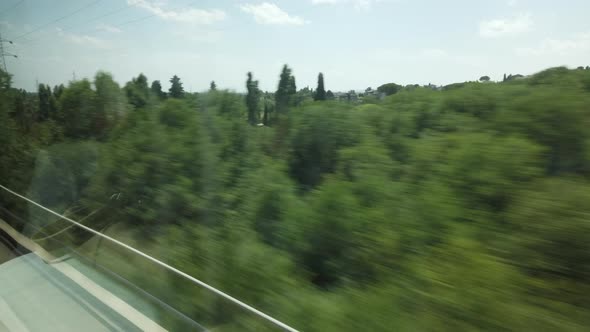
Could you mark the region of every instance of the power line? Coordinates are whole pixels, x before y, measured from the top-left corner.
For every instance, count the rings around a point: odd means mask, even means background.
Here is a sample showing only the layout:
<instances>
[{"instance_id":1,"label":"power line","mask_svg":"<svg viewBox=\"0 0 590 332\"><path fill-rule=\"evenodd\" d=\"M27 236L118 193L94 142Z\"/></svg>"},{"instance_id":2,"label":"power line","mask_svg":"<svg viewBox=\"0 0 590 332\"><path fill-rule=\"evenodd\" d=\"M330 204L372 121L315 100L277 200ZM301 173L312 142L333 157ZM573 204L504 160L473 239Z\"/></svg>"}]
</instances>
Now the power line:
<instances>
[{"instance_id":1,"label":"power line","mask_svg":"<svg viewBox=\"0 0 590 332\"><path fill-rule=\"evenodd\" d=\"M4 72L7 72L5 57L4 52L3 42L1 38L1 33L0 36L0 55L2 58L2 64Z\"/></svg>"},{"instance_id":2,"label":"power line","mask_svg":"<svg viewBox=\"0 0 590 332\"><path fill-rule=\"evenodd\" d=\"M154 17L158 15L158 13L153 13L148 15L134 19L115 25L115 27L120 27L125 25L132 24L148 19ZM187 4L186 5L173 8L173 10L182 9L187 9L199 1L192 1ZM92 31L100 30L101 29L96 29Z\"/></svg>"},{"instance_id":3,"label":"power line","mask_svg":"<svg viewBox=\"0 0 590 332\"><path fill-rule=\"evenodd\" d=\"M111 237L84 225L58 213L40 204L1 185L0 188L40 208L45 211L50 213L83 229L93 234L116 244L152 262L180 276L185 278L202 287L247 310L279 327L284 330L291 332L297 332L299 331L282 322L243 302L194 277L167 264L141 251Z\"/></svg>"},{"instance_id":4,"label":"power line","mask_svg":"<svg viewBox=\"0 0 590 332\"><path fill-rule=\"evenodd\" d=\"M2 59L2 66L4 71L7 72L7 68L5 58L7 56L11 56L15 58L17 58L17 55L7 52L4 49L4 43L7 42L10 44L13 44L13 42L9 40L2 39L1 32L0 35L0 56Z\"/></svg>"},{"instance_id":5,"label":"power line","mask_svg":"<svg viewBox=\"0 0 590 332\"><path fill-rule=\"evenodd\" d=\"M76 25L67 27L62 30L64 31L68 31L72 29L73 28L78 27L90 22L93 22L99 19L106 17L111 16L122 11L124 11L131 8L135 6L137 4L134 4L130 5L126 5L117 9L104 14L85 21L83 24Z\"/></svg>"},{"instance_id":6,"label":"power line","mask_svg":"<svg viewBox=\"0 0 590 332\"><path fill-rule=\"evenodd\" d=\"M140 22L159 15L156 12L151 14L147 15L117 24L112 27L117 28L123 26ZM126 6L100 16L85 22L86 23L105 17L109 16L117 12L125 10L136 6L140 2L136 2L131 5ZM189 8L199 1L192 1L187 4L182 6L174 7L173 10L184 9ZM100 28L91 28L89 29L80 31L79 33L87 34L97 32L103 30ZM19 44L27 44L36 42L44 38L38 38L31 40L25 41ZM73 28L82 25L78 25L74 26L71 26L67 28L61 31L68 31Z\"/></svg>"},{"instance_id":7,"label":"power line","mask_svg":"<svg viewBox=\"0 0 590 332\"><path fill-rule=\"evenodd\" d=\"M106 13L102 15L100 15L88 20L85 20L82 24L78 24L72 25L61 30L63 32L72 30L74 28L82 26L95 21L102 18L108 17L136 6L137 2L133 4L124 6L114 10ZM44 38L35 38L37 39L26 40L20 43L21 44L27 44L36 42L43 39Z\"/></svg>"},{"instance_id":8,"label":"power line","mask_svg":"<svg viewBox=\"0 0 590 332\"><path fill-rule=\"evenodd\" d=\"M36 32L45 27L58 22L62 20L72 16L98 3L102 1L103 0L96 0L76 10L56 19L45 24L43 24L32 30L16 37L13 39L16 40L22 38L32 33Z\"/></svg>"},{"instance_id":9,"label":"power line","mask_svg":"<svg viewBox=\"0 0 590 332\"><path fill-rule=\"evenodd\" d=\"M8 12L14 9L24 2L24 0L21 0L19 1L12 6L8 8L1 13L0 12L0 17L4 15Z\"/></svg>"}]
</instances>

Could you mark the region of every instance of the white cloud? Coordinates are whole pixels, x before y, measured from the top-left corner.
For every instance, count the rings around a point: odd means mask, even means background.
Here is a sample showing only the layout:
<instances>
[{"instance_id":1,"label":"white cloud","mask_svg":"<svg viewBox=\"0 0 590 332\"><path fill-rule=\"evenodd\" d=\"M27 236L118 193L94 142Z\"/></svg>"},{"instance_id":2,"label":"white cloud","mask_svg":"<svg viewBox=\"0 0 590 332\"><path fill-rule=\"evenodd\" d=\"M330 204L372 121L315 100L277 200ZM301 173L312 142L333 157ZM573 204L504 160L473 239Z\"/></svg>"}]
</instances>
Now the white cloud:
<instances>
[{"instance_id":1,"label":"white cloud","mask_svg":"<svg viewBox=\"0 0 590 332\"><path fill-rule=\"evenodd\" d=\"M302 25L310 22L300 17L290 15L281 9L276 4L265 2L258 4L245 4L240 6L241 10L245 12L253 15L255 21L260 24L273 25Z\"/></svg>"},{"instance_id":2,"label":"white cloud","mask_svg":"<svg viewBox=\"0 0 590 332\"><path fill-rule=\"evenodd\" d=\"M520 47L515 50L517 55L526 56L553 55L563 55L561 56L576 54L588 54L590 51L590 32L580 33L568 39L553 39L549 38L542 40L538 46L534 47Z\"/></svg>"},{"instance_id":3,"label":"white cloud","mask_svg":"<svg viewBox=\"0 0 590 332\"><path fill-rule=\"evenodd\" d=\"M326 4L330 5L331 4L335 4L343 2L342 0L311 0L312 4L317 5L322 5Z\"/></svg>"},{"instance_id":4,"label":"white cloud","mask_svg":"<svg viewBox=\"0 0 590 332\"><path fill-rule=\"evenodd\" d=\"M163 3L146 0L127 0L127 3L146 10L165 20L167 20L185 23L202 24L206 25L215 23L224 20L226 16L225 12L217 9L207 10L191 8L182 8L177 10L165 9L162 4Z\"/></svg>"},{"instance_id":5,"label":"white cloud","mask_svg":"<svg viewBox=\"0 0 590 332\"><path fill-rule=\"evenodd\" d=\"M64 31L60 28L56 28L57 34L62 37L67 41L78 45L87 46L94 48L103 49L107 49L111 48L111 44L106 41L102 39L90 36L70 33Z\"/></svg>"},{"instance_id":6,"label":"white cloud","mask_svg":"<svg viewBox=\"0 0 590 332\"><path fill-rule=\"evenodd\" d=\"M98 24L96 28L100 30L112 33L119 33L122 31L118 28L110 25L104 24Z\"/></svg>"},{"instance_id":7,"label":"white cloud","mask_svg":"<svg viewBox=\"0 0 590 332\"><path fill-rule=\"evenodd\" d=\"M71 34L66 37L71 41L71 42L82 45L86 45L91 46L97 48L105 49L110 48L108 44L103 40L98 38L85 35L79 35Z\"/></svg>"},{"instance_id":8,"label":"white cloud","mask_svg":"<svg viewBox=\"0 0 590 332\"><path fill-rule=\"evenodd\" d=\"M506 2L509 7L514 7L518 5L518 1L516 0L507 0L507 2Z\"/></svg>"},{"instance_id":9,"label":"white cloud","mask_svg":"<svg viewBox=\"0 0 590 332\"><path fill-rule=\"evenodd\" d=\"M366 10L370 9L371 5L372 5L373 1L369 0L358 0L354 1L354 8L358 10Z\"/></svg>"},{"instance_id":10,"label":"white cloud","mask_svg":"<svg viewBox=\"0 0 590 332\"><path fill-rule=\"evenodd\" d=\"M511 18L496 19L485 21L480 22L479 31L481 36L486 37L498 37L504 35L510 35L523 33L528 31L532 28L533 24L532 18L530 14L521 14L521 15Z\"/></svg>"},{"instance_id":11,"label":"white cloud","mask_svg":"<svg viewBox=\"0 0 590 332\"><path fill-rule=\"evenodd\" d=\"M371 8L374 3L381 2L385 0L311 0L312 5L328 5L345 4L349 4L353 6L356 10L367 10Z\"/></svg>"}]
</instances>

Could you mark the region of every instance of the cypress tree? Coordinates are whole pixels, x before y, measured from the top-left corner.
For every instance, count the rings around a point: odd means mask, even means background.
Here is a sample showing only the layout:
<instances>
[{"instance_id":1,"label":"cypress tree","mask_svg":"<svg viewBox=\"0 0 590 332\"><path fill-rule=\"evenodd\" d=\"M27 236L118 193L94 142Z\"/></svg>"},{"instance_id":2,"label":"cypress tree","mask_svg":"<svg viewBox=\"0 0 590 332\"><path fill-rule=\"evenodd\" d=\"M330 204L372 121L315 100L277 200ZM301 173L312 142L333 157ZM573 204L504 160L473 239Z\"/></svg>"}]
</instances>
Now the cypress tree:
<instances>
[{"instance_id":1,"label":"cypress tree","mask_svg":"<svg viewBox=\"0 0 590 332\"><path fill-rule=\"evenodd\" d=\"M295 77L291 74L292 72L290 68L285 64L283 67L280 77L278 88L275 95L276 107L277 112L284 115L287 111L289 106L295 105L296 101L295 97L296 93L296 88Z\"/></svg>"},{"instance_id":2,"label":"cypress tree","mask_svg":"<svg viewBox=\"0 0 590 332\"><path fill-rule=\"evenodd\" d=\"M314 100L319 101L328 99L326 97L326 92L324 86L324 78L322 73L319 73L318 78L318 82L316 91L314 96Z\"/></svg>"},{"instance_id":3,"label":"cypress tree","mask_svg":"<svg viewBox=\"0 0 590 332\"><path fill-rule=\"evenodd\" d=\"M259 96L258 81L253 80L252 72L247 72L247 79L246 84L247 90L246 103L248 110L248 121L251 125L255 125L258 121L258 106Z\"/></svg>"}]
</instances>

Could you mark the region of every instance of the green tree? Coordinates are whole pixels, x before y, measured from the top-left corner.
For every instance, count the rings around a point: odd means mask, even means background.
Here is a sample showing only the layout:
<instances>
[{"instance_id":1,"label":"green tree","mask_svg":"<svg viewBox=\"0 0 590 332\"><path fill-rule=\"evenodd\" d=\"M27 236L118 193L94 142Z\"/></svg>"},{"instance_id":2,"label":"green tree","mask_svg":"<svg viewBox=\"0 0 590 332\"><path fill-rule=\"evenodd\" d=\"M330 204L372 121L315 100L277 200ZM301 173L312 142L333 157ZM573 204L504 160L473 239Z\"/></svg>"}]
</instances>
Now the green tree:
<instances>
[{"instance_id":1,"label":"green tree","mask_svg":"<svg viewBox=\"0 0 590 332\"><path fill-rule=\"evenodd\" d=\"M325 100L327 99L326 92L324 86L324 77L322 73L319 73L318 78L318 82L314 97L314 100L318 101Z\"/></svg>"},{"instance_id":2,"label":"green tree","mask_svg":"<svg viewBox=\"0 0 590 332\"><path fill-rule=\"evenodd\" d=\"M2 184L18 191L25 192L30 183L31 169L32 162L31 157L33 155L28 147L31 143L27 142L27 137L20 132L15 118L14 109L15 105L13 100L16 98L13 88L11 87L12 75L0 69L0 145L2 148L2 153L0 153L0 176ZM8 194L2 190L0 194L0 199L3 207L19 213L26 211L26 205L22 206L14 196ZM10 220L5 220L14 225Z\"/></svg>"},{"instance_id":3,"label":"green tree","mask_svg":"<svg viewBox=\"0 0 590 332\"><path fill-rule=\"evenodd\" d=\"M334 93L330 90L329 89L326 93L326 99L329 100L334 100L335 98L335 97Z\"/></svg>"},{"instance_id":4,"label":"green tree","mask_svg":"<svg viewBox=\"0 0 590 332\"><path fill-rule=\"evenodd\" d=\"M286 114L289 108L293 103L296 92L295 78L292 75L292 70L285 64L280 75L279 83L278 88L275 94L276 106L277 112L280 114Z\"/></svg>"},{"instance_id":5,"label":"green tree","mask_svg":"<svg viewBox=\"0 0 590 332\"><path fill-rule=\"evenodd\" d=\"M266 126L270 125L271 119L271 115L273 106L272 103L265 98L264 101L263 120L263 124Z\"/></svg>"},{"instance_id":6,"label":"green tree","mask_svg":"<svg viewBox=\"0 0 590 332\"><path fill-rule=\"evenodd\" d=\"M304 190L309 190L320 184L326 174L336 171L339 149L357 144L360 137L359 128L354 125L353 114L351 110L334 105L327 107L319 104L303 109L294 119L291 135L290 154L288 160L290 174Z\"/></svg>"},{"instance_id":7,"label":"green tree","mask_svg":"<svg viewBox=\"0 0 590 332\"><path fill-rule=\"evenodd\" d=\"M14 106L11 113L16 121L19 128L21 130L25 133L29 134L31 130L33 125L36 121L38 113L37 110L39 104L38 102L38 98L34 98L32 101L31 95L24 90L20 89L13 92L15 97L12 99Z\"/></svg>"},{"instance_id":8,"label":"green tree","mask_svg":"<svg viewBox=\"0 0 590 332\"><path fill-rule=\"evenodd\" d=\"M316 192L312 201L311 211L302 240L306 242L301 254L301 259L304 265L311 273L311 281L321 287L328 287L350 275L352 265L349 258L354 250L354 234L358 231L359 223L357 214L359 210L358 203L351 193L350 185L339 182L330 182Z\"/></svg>"},{"instance_id":9,"label":"green tree","mask_svg":"<svg viewBox=\"0 0 590 332\"><path fill-rule=\"evenodd\" d=\"M551 178L542 181L533 186L520 197L514 207L510 212L510 221L518 232L513 234L514 245L513 249L516 255L511 258L519 266L532 278L545 283L529 282L531 290L549 296L558 295L559 300L574 304L583 302L582 292L578 292L579 287L589 290L590 286L587 282L579 283L590 278L590 253L587 240L590 235L590 227L587 216L590 211L587 202L590 197L587 180L572 178Z\"/></svg>"},{"instance_id":10,"label":"green tree","mask_svg":"<svg viewBox=\"0 0 590 332\"><path fill-rule=\"evenodd\" d=\"M151 85L151 87L150 89L153 95L154 95L160 99L165 99L166 95L166 94L162 89L161 82L158 80L154 80Z\"/></svg>"},{"instance_id":11,"label":"green tree","mask_svg":"<svg viewBox=\"0 0 590 332\"><path fill-rule=\"evenodd\" d=\"M100 230L107 221L121 221L115 228L123 241L146 252L159 251L172 265L219 288L302 331L414 331L529 330L584 331L590 324L590 247L590 182L590 112L590 71L557 67L524 77L510 75L503 84L457 83L438 90L430 86L383 87L378 94L393 93L385 99L366 101L372 90L365 90L364 104L311 102L313 91L306 87L296 92L290 69L286 66L280 91L262 94L251 74L246 83L250 96L225 90L202 94L195 98L157 100L141 74L121 89L108 73L98 72L92 83L84 80L31 93L11 87L9 74L0 72L0 183L77 218L108 204L99 214L83 221ZM268 327L204 288L189 287L181 280L128 255L121 261L103 245L95 259L136 284L149 287L166 303L174 303L193 320L223 330L267 331ZM9 218L4 208L26 220L49 220L0 191L0 218ZM252 128L242 120L253 109L263 112L263 124L273 124L274 107L282 103L284 113L295 104L301 105L284 120L269 128ZM163 319L162 326L170 330L192 330L183 325ZM81 237L72 228L61 233L64 239ZM125 112L131 104L150 112ZM187 294L200 301L185 301ZM42 120L49 108L49 120Z\"/></svg>"},{"instance_id":12,"label":"green tree","mask_svg":"<svg viewBox=\"0 0 590 332\"><path fill-rule=\"evenodd\" d=\"M169 90L169 96L172 98L183 98L184 96L184 90L180 79L178 76L174 75L170 80L171 86Z\"/></svg>"},{"instance_id":13,"label":"green tree","mask_svg":"<svg viewBox=\"0 0 590 332\"><path fill-rule=\"evenodd\" d=\"M142 108L146 106L148 102L149 92L148 81L146 76L141 73L137 77L126 83L125 87L125 91L130 104L131 104L137 108Z\"/></svg>"},{"instance_id":14,"label":"green tree","mask_svg":"<svg viewBox=\"0 0 590 332\"><path fill-rule=\"evenodd\" d=\"M258 88L258 81L253 80L252 72L248 72L247 77L246 86L247 90L246 103L248 111L248 120L249 124L254 125L258 123L258 107L260 96L260 92Z\"/></svg>"},{"instance_id":15,"label":"green tree","mask_svg":"<svg viewBox=\"0 0 590 332\"><path fill-rule=\"evenodd\" d=\"M377 89L378 92L383 93L387 96L392 95L396 93L402 89L402 86L395 83L389 83L379 86Z\"/></svg>"},{"instance_id":16,"label":"green tree","mask_svg":"<svg viewBox=\"0 0 590 332\"><path fill-rule=\"evenodd\" d=\"M547 173L552 174L573 173L588 174L590 167L590 155L588 148L590 137L585 124L588 118L586 114L586 106L590 102L588 94L578 94L566 87L572 87L572 82L568 80L560 82L553 79L553 83L548 82L534 87L529 93L519 95L506 101L509 106L501 110L497 117L497 128L503 132L518 133L527 137L548 149L545 160ZM562 78L565 74L558 74Z\"/></svg>"},{"instance_id":17,"label":"green tree","mask_svg":"<svg viewBox=\"0 0 590 332\"><path fill-rule=\"evenodd\" d=\"M143 91L147 91L148 89L148 80L146 76L142 73L140 73L137 78L135 78L132 80L135 85L140 89Z\"/></svg>"},{"instance_id":18,"label":"green tree","mask_svg":"<svg viewBox=\"0 0 590 332\"><path fill-rule=\"evenodd\" d=\"M159 225L207 222L209 215L209 201L215 186L217 176L214 170L216 151L209 143L209 137L205 127L201 125L202 118L199 113L192 112L185 100L170 97L150 116L131 124L122 134L105 147L105 152L99 162L101 166L89 189L89 201L100 201L116 192L121 192L120 204L109 213L121 213L123 222L140 230L144 236L148 236Z\"/></svg>"},{"instance_id":19,"label":"green tree","mask_svg":"<svg viewBox=\"0 0 590 332\"><path fill-rule=\"evenodd\" d=\"M90 180L96 173L98 151L96 143L89 141L73 141L68 143L55 144L37 153L35 162L35 166L28 193L36 201L52 209L64 210L80 199ZM44 225L51 222L38 217L32 219ZM31 213L43 214L39 211L35 210Z\"/></svg>"},{"instance_id":20,"label":"green tree","mask_svg":"<svg viewBox=\"0 0 590 332\"><path fill-rule=\"evenodd\" d=\"M10 90L12 82L12 75L0 69L0 91L4 94L8 92Z\"/></svg>"},{"instance_id":21,"label":"green tree","mask_svg":"<svg viewBox=\"0 0 590 332\"><path fill-rule=\"evenodd\" d=\"M61 95L65 89L65 86L62 84L58 85L56 85L53 90L53 96L54 96L56 100L60 98Z\"/></svg>"},{"instance_id":22,"label":"green tree","mask_svg":"<svg viewBox=\"0 0 590 332\"><path fill-rule=\"evenodd\" d=\"M227 91L222 90L218 92L220 93L209 94L207 99L208 103L208 107L211 107L214 111L211 113L219 115L226 119L237 119L241 118L245 114L247 114L247 110L246 106L244 102L244 97Z\"/></svg>"},{"instance_id":23,"label":"green tree","mask_svg":"<svg viewBox=\"0 0 590 332\"><path fill-rule=\"evenodd\" d=\"M295 78L292 74L289 79L289 89L288 87L289 105L291 106L295 106L297 105L297 101L296 97L297 93L296 80Z\"/></svg>"},{"instance_id":24,"label":"green tree","mask_svg":"<svg viewBox=\"0 0 590 332\"><path fill-rule=\"evenodd\" d=\"M111 74L104 72L98 72L95 77L94 82L96 93L96 109L92 120L94 129L93 130L96 134L98 138L105 138L110 128L121 118L123 118L126 112L126 103L125 98L118 84L113 79Z\"/></svg>"},{"instance_id":25,"label":"green tree","mask_svg":"<svg viewBox=\"0 0 590 332\"><path fill-rule=\"evenodd\" d=\"M262 121L265 126L269 126L271 124L272 120L272 115L274 112L275 102L274 104L274 99L271 93L267 92L266 92L262 94L263 112L263 117Z\"/></svg>"},{"instance_id":26,"label":"green tree","mask_svg":"<svg viewBox=\"0 0 590 332\"><path fill-rule=\"evenodd\" d=\"M449 165L444 174L451 187L456 190L457 195L461 195L461 200L467 209L462 217L466 220L489 220L493 218L497 220L498 214L505 212L510 206L519 190L523 188L529 182L542 174L542 148L527 139L514 137L508 137L498 138L483 134L476 134L458 138L456 147L448 153L449 159Z\"/></svg>"},{"instance_id":27,"label":"green tree","mask_svg":"<svg viewBox=\"0 0 590 332\"><path fill-rule=\"evenodd\" d=\"M92 90L90 82L86 79L76 81L72 81L59 98L59 120L63 126L65 136L72 138L83 138L96 137L97 134L100 134L94 126L94 122L96 114L96 92Z\"/></svg>"},{"instance_id":28,"label":"green tree","mask_svg":"<svg viewBox=\"0 0 590 332\"><path fill-rule=\"evenodd\" d=\"M39 106L39 120L42 121L48 120L50 118L51 110L51 95L52 97L51 88L47 85L43 84L39 84L38 88Z\"/></svg>"},{"instance_id":29,"label":"green tree","mask_svg":"<svg viewBox=\"0 0 590 332\"><path fill-rule=\"evenodd\" d=\"M211 81L210 86L210 91L215 91L217 90L217 86L215 82L216 81Z\"/></svg>"}]
</instances>

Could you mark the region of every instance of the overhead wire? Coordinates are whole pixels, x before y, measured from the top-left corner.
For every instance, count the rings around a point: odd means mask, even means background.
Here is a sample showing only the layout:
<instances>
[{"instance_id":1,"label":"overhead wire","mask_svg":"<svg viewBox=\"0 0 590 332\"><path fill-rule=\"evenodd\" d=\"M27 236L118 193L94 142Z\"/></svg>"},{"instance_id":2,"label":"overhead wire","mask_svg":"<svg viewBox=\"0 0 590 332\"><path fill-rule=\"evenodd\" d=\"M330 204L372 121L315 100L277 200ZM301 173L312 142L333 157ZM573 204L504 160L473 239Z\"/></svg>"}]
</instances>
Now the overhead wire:
<instances>
[{"instance_id":1,"label":"overhead wire","mask_svg":"<svg viewBox=\"0 0 590 332\"><path fill-rule=\"evenodd\" d=\"M140 22L153 17L158 16L158 13L154 13L147 15L127 21L114 25L114 27L119 27ZM187 9L199 1L192 1L184 5L172 8L172 10L185 9ZM101 30L99 29L94 29L97 30Z\"/></svg>"},{"instance_id":2,"label":"overhead wire","mask_svg":"<svg viewBox=\"0 0 590 332\"><path fill-rule=\"evenodd\" d=\"M84 21L83 24L75 25L64 28L63 31L68 31L76 27L81 26L90 22L93 22L99 19L107 17L129 9L135 6L136 6L137 2L133 4L128 4L124 6L118 8L112 11L106 13L102 15L97 16L91 19L87 20Z\"/></svg>"},{"instance_id":3,"label":"overhead wire","mask_svg":"<svg viewBox=\"0 0 590 332\"><path fill-rule=\"evenodd\" d=\"M23 3L24 3L24 0L20 0L12 6L8 8L2 12L0 13L0 17L5 15L8 11L9 12L17 7Z\"/></svg>"},{"instance_id":4,"label":"overhead wire","mask_svg":"<svg viewBox=\"0 0 590 332\"><path fill-rule=\"evenodd\" d=\"M158 13L154 13L146 15L126 21L113 25L112 27L116 28L141 22L154 17L158 16ZM200 1L197 0L195 1L191 1L184 5L177 6L170 9L171 10L184 10L189 8ZM88 30L84 30L80 33L87 34L91 34L95 32L101 31L100 27ZM118 53L121 51L117 49L106 50L106 55L107 54L114 53ZM105 52L101 52L104 56Z\"/></svg>"},{"instance_id":5,"label":"overhead wire","mask_svg":"<svg viewBox=\"0 0 590 332\"><path fill-rule=\"evenodd\" d=\"M133 24L158 16L158 13L153 13L119 23L112 26L113 28L117 28L128 25ZM123 11L136 6L140 2L135 2L128 5L85 22L85 24L114 14L120 11ZM199 2L200 1L192 1L184 5L183 5L172 8L172 10L179 10L186 9ZM91 28L78 32L84 34L90 34L104 30L101 28ZM20 44L30 44L41 40L44 38L39 38L30 40L18 43ZM71 31L72 28L77 27L82 25L71 26L61 30L64 31Z\"/></svg>"},{"instance_id":6,"label":"overhead wire","mask_svg":"<svg viewBox=\"0 0 590 332\"><path fill-rule=\"evenodd\" d=\"M78 27L83 26L91 22L93 22L103 18L111 16L129 9L134 7L138 4L136 3L132 3L134 4L128 4L106 13L95 17L88 20L86 20L80 24L71 25L65 28L61 29L62 32L66 32ZM36 42L43 39L44 38L35 38L37 39L26 40L22 42L20 42L21 46L23 44L28 44Z\"/></svg>"},{"instance_id":7,"label":"overhead wire","mask_svg":"<svg viewBox=\"0 0 590 332\"><path fill-rule=\"evenodd\" d=\"M12 41L17 40L40 30L52 24L56 23L72 16L102 1L103 0L95 0L69 13L54 20L38 26L32 30L13 38Z\"/></svg>"}]
</instances>

